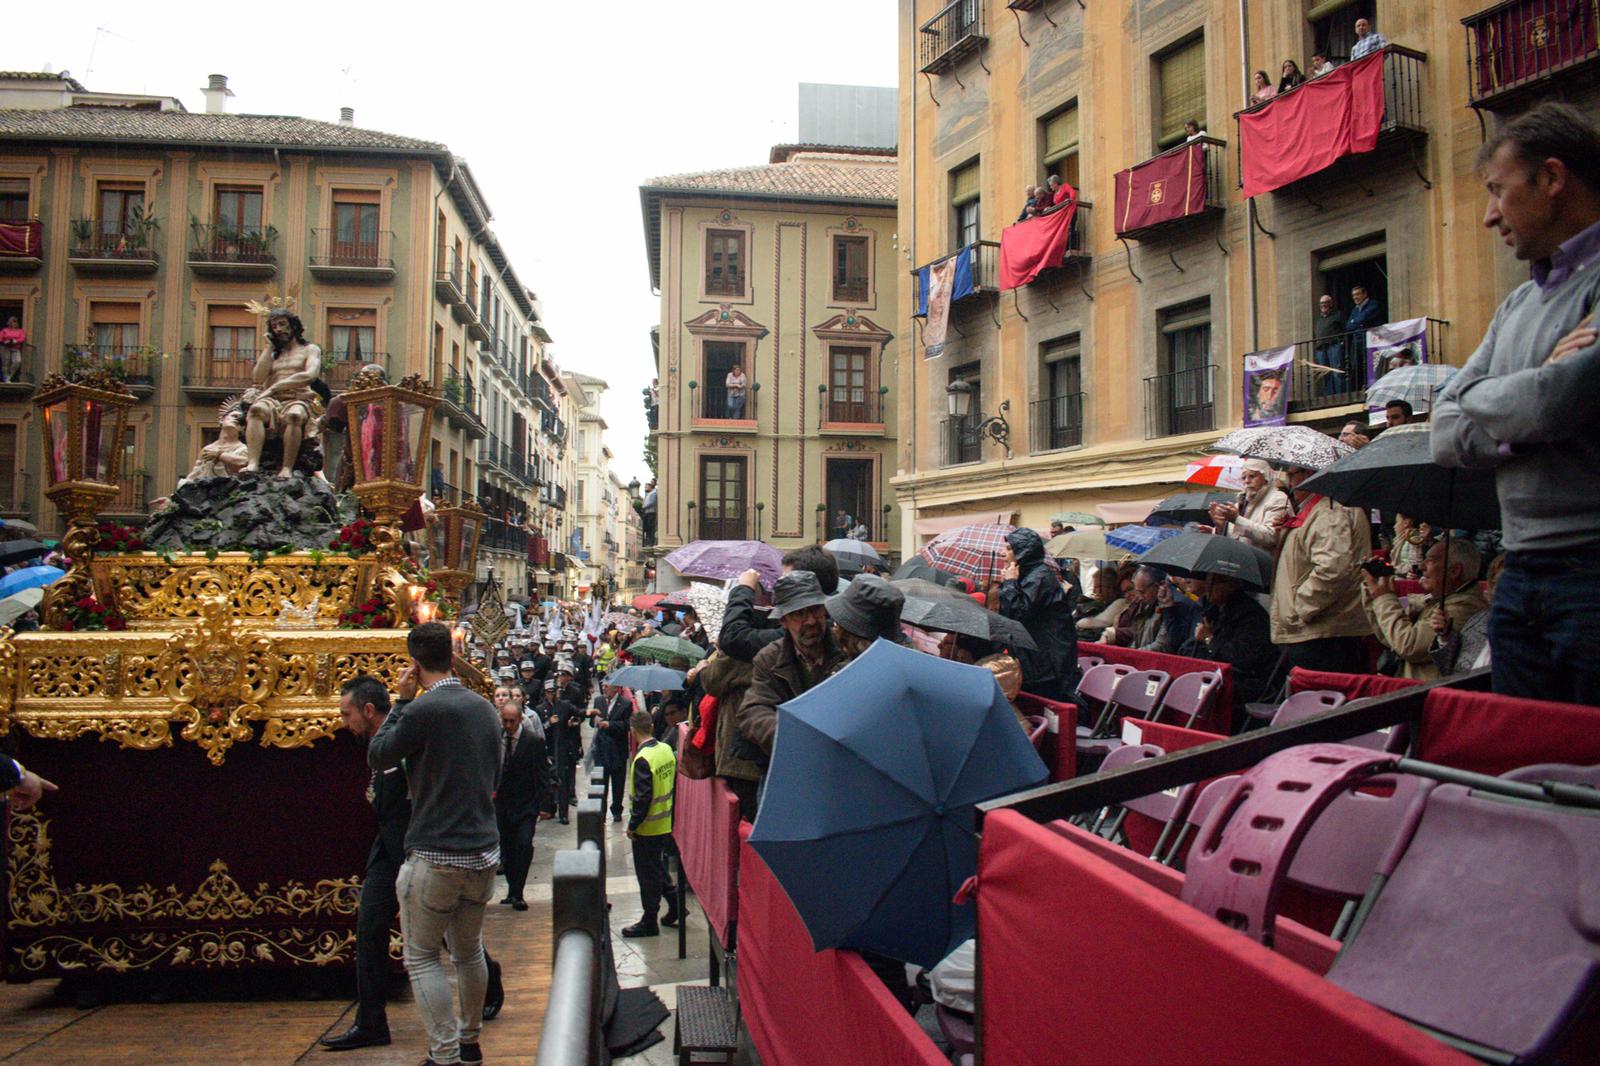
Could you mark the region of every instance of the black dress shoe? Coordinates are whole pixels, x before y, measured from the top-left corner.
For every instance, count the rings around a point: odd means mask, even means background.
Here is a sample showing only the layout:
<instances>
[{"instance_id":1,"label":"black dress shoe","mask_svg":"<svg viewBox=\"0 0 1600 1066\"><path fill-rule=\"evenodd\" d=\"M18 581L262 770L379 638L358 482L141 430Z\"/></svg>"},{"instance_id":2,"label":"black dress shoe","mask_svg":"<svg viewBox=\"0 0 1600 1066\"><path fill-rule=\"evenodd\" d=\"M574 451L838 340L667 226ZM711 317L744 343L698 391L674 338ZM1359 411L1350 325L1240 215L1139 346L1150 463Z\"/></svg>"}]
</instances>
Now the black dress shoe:
<instances>
[{"instance_id":1,"label":"black dress shoe","mask_svg":"<svg viewBox=\"0 0 1600 1066\"><path fill-rule=\"evenodd\" d=\"M564 814L559 816L559 824L564 825L569 825L569 819L567 815Z\"/></svg>"},{"instance_id":2,"label":"black dress shoe","mask_svg":"<svg viewBox=\"0 0 1600 1066\"><path fill-rule=\"evenodd\" d=\"M639 938L652 937L660 935L660 931L655 921L642 920L621 930L621 936L625 938Z\"/></svg>"},{"instance_id":3,"label":"black dress shoe","mask_svg":"<svg viewBox=\"0 0 1600 1066\"><path fill-rule=\"evenodd\" d=\"M460 1062L468 1064L484 1062L481 1047L478 1043L467 1043L463 1042L459 1044Z\"/></svg>"},{"instance_id":4,"label":"black dress shoe","mask_svg":"<svg viewBox=\"0 0 1600 1066\"><path fill-rule=\"evenodd\" d=\"M499 905L512 905L515 901L512 897L508 896L498 901Z\"/></svg>"},{"instance_id":5,"label":"black dress shoe","mask_svg":"<svg viewBox=\"0 0 1600 1066\"><path fill-rule=\"evenodd\" d=\"M519 898L513 901L511 905L515 911L527 911L529 907L528 903L524 900Z\"/></svg>"},{"instance_id":6,"label":"black dress shoe","mask_svg":"<svg viewBox=\"0 0 1600 1066\"><path fill-rule=\"evenodd\" d=\"M391 1044L391 1038L387 1029L364 1028L357 1023L340 1035L320 1038L319 1043L330 1051L343 1051L375 1046L385 1046Z\"/></svg>"},{"instance_id":7,"label":"black dress shoe","mask_svg":"<svg viewBox=\"0 0 1600 1066\"><path fill-rule=\"evenodd\" d=\"M622 820L622 816L620 812L613 812L612 822L616 823L620 823Z\"/></svg>"},{"instance_id":8,"label":"black dress shoe","mask_svg":"<svg viewBox=\"0 0 1600 1066\"><path fill-rule=\"evenodd\" d=\"M661 919L660 924L669 927L677 927L679 923L680 917L676 910L668 913L665 917Z\"/></svg>"},{"instance_id":9,"label":"black dress shoe","mask_svg":"<svg viewBox=\"0 0 1600 1066\"><path fill-rule=\"evenodd\" d=\"M490 960L488 966L488 979L486 987L482 1016L485 1021L494 1019L502 1011L505 995L503 986L501 965L498 961Z\"/></svg>"}]
</instances>

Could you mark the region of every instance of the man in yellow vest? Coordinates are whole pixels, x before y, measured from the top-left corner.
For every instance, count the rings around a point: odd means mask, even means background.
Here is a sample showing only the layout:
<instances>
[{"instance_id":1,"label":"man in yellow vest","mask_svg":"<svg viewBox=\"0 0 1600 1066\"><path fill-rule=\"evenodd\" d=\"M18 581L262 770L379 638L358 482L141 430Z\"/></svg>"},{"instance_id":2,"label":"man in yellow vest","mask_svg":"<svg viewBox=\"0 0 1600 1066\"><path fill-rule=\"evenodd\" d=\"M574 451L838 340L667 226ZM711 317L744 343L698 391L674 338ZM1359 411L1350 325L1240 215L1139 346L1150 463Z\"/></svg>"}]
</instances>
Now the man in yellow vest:
<instances>
[{"instance_id":1,"label":"man in yellow vest","mask_svg":"<svg viewBox=\"0 0 1600 1066\"><path fill-rule=\"evenodd\" d=\"M671 747L653 738L651 716L644 711L635 711L629 720L630 730L638 746L632 764L632 807L627 825L644 913L636 923L621 930L621 935L626 938L659 936L658 911L667 881L666 846L672 830L676 759ZM677 921L675 900L669 897L667 925Z\"/></svg>"}]
</instances>

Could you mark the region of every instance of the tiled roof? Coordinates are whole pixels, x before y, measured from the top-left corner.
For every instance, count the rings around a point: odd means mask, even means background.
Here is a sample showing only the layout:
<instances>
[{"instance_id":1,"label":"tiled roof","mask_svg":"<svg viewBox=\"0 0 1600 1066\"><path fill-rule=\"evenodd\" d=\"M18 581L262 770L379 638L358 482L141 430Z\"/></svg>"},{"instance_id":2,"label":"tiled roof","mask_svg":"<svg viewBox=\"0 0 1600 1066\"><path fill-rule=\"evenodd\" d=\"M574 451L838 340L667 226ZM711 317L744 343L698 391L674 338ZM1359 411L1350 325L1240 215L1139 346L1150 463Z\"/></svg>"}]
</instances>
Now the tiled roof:
<instances>
[{"instance_id":1,"label":"tiled roof","mask_svg":"<svg viewBox=\"0 0 1600 1066\"><path fill-rule=\"evenodd\" d=\"M22 109L0 109L0 139L146 142L200 145L213 144L367 150L371 149L440 154L446 150L443 144L330 122L287 116L137 110L80 106L44 110Z\"/></svg>"},{"instance_id":2,"label":"tiled roof","mask_svg":"<svg viewBox=\"0 0 1600 1066\"><path fill-rule=\"evenodd\" d=\"M661 177L645 182L647 188L665 191L687 191L753 195L765 198L791 196L813 199L859 200L892 203L897 199L897 163L892 157L859 155L842 152L805 151L796 153L786 162Z\"/></svg>"},{"instance_id":3,"label":"tiled roof","mask_svg":"<svg viewBox=\"0 0 1600 1066\"><path fill-rule=\"evenodd\" d=\"M64 72L59 74L55 73L34 71L0 71L0 81L8 80L17 81L63 81L74 91L85 92L84 86L68 73Z\"/></svg>"}]
</instances>

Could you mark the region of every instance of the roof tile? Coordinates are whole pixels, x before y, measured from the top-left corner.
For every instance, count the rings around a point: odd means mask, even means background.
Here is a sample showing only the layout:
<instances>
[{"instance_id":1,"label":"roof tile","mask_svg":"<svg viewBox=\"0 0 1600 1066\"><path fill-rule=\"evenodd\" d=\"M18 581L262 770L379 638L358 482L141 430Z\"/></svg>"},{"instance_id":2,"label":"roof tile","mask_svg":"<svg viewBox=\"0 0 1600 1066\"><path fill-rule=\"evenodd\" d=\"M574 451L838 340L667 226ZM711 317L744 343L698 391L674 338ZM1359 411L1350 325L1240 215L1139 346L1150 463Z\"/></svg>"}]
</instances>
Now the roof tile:
<instances>
[{"instance_id":1,"label":"roof tile","mask_svg":"<svg viewBox=\"0 0 1600 1066\"><path fill-rule=\"evenodd\" d=\"M645 182L646 188L665 191L673 190L713 192L767 196L795 195L811 198L831 197L892 203L896 201L898 168L896 158L835 152L799 151L786 162L659 177Z\"/></svg>"},{"instance_id":2,"label":"roof tile","mask_svg":"<svg viewBox=\"0 0 1600 1066\"><path fill-rule=\"evenodd\" d=\"M81 106L55 109L0 109L0 139L45 139L49 140L167 142L189 144L240 144L282 147L373 149L432 153L445 151L443 144L330 122L287 116L141 110Z\"/></svg>"}]
</instances>

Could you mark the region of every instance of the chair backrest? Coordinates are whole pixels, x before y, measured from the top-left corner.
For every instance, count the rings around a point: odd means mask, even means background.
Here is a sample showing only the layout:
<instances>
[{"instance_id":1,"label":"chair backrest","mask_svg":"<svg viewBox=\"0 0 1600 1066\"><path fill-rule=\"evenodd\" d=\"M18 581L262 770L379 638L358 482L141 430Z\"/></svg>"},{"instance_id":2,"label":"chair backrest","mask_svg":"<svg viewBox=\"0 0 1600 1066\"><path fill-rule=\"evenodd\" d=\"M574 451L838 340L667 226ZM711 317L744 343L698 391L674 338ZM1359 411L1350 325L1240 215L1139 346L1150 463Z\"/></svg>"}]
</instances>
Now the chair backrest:
<instances>
[{"instance_id":1,"label":"chair backrest","mask_svg":"<svg viewBox=\"0 0 1600 1066\"><path fill-rule=\"evenodd\" d=\"M1402 837L1409 838L1435 781L1408 774L1373 776L1354 790L1338 795L1315 820L1296 853L1287 876L1290 884L1355 900L1365 895L1390 848Z\"/></svg>"},{"instance_id":2,"label":"chair backrest","mask_svg":"<svg viewBox=\"0 0 1600 1066\"><path fill-rule=\"evenodd\" d=\"M1187 807L1193 786L1186 785L1125 801L1120 805L1129 810L1162 822L1169 821ZM1150 744L1127 744L1110 751L1100 765L1098 772L1120 769L1139 762L1165 755L1167 751L1159 746Z\"/></svg>"},{"instance_id":3,"label":"chair backrest","mask_svg":"<svg viewBox=\"0 0 1600 1066\"><path fill-rule=\"evenodd\" d=\"M1105 661L1103 657L1087 655L1080 655L1077 660L1080 671L1085 673L1092 668L1103 664Z\"/></svg>"},{"instance_id":4,"label":"chair backrest","mask_svg":"<svg viewBox=\"0 0 1600 1066\"><path fill-rule=\"evenodd\" d=\"M1186 727L1191 726L1208 708L1210 703L1221 695L1221 673L1216 671L1200 671L1181 675L1173 680L1163 696L1161 704L1151 716L1154 721L1170 710L1175 716L1187 714Z\"/></svg>"},{"instance_id":5,"label":"chair backrest","mask_svg":"<svg viewBox=\"0 0 1600 1066\"><path fill-rule=\"evenodd\" d=\"M1166 672L1158 670L1136 670L1118 679L1111 698L1119 713L1145 716L1159 705L1171 677Z\"/></svg>"},{"instance_id":6,"label":"chair backrest","mask_svg":"<svg viewBox=\"0 0 1600 1066\"><path fill-rule=\"evenodd\" d=\"M1600 816L1536 802L1509 802L1455 785L1440 785L1428 795L1416 832L1356 936L1344 948L1327 974L1329 980L1382 1008L1438 1032L1516 1056L1518 1061L1537 1059L1559 1046L1600 985Z\"/></svg>"},{"instance_id":7,"label":"chair backrest","mask_svg":"<svg viewBox=\"0 0 1600 1066\"><path fill-rule=\"evenodd\" d=\"M1077 691L1079 697L1093 700L1101 704L1108 703L1119 680L1135 672L1135 668L1125 664L1103 663L1085 671L1079 684Z\"/></svg>"},{"instance_id":8,"label":"chair backrest","mask_svg":"<svg viewBox=\"0 0 1600 1066\"><path fill-rule=\"evenodd\" d=\"M1306 690L1293 694L1280 705L1271 722L1272 725L1280 725L1300 720L1341 707L1345 703L1347 698L1343 693L1333 690Z\"/></svg>"}]
</instances>

